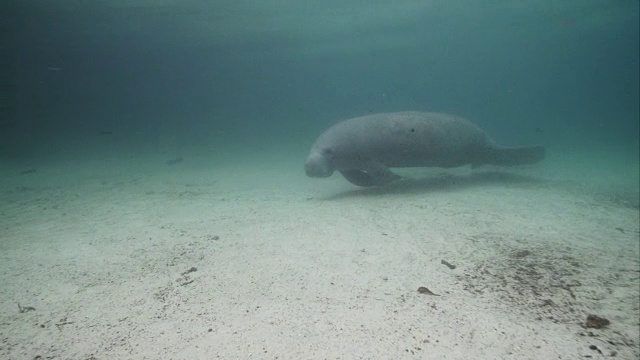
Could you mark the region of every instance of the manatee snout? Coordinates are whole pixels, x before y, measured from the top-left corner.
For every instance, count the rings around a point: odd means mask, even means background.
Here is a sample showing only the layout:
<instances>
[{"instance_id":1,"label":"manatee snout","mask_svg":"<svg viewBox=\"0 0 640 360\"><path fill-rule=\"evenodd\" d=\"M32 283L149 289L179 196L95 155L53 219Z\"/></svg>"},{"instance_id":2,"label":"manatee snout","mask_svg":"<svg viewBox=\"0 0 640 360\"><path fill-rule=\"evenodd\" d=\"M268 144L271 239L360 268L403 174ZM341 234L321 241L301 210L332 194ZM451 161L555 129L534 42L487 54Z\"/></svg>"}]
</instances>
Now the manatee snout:
<instances>
[{"instance_id":1,"label":"manatee snout","mask_svg":"<svg viewBox=\"0 0 640 360\"><path fill-rule=\"evenodd\" d=\"M332 175L334 171L333 167L329 163L321 154L317 153L311 153L307 158L305 162L305 171L307 176L312 177L328 177Z\"/></svg>"}]
</instances>

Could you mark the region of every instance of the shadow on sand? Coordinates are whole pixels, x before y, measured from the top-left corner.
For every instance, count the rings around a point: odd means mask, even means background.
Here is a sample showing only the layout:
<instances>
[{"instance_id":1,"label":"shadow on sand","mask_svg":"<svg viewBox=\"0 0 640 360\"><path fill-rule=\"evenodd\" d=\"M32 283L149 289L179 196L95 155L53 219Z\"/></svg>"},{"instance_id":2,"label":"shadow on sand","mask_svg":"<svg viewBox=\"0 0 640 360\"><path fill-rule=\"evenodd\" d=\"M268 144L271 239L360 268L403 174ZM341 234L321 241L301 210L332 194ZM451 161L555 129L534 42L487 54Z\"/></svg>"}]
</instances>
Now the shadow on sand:
<instances>
[{"instance_id":1,"label":"shadow on sand","mask_svg":"<svg viewBox=\"0 0 640 360\"><path fill-rule=\"evenodd\" d=\"M363 188L353 187L352 189L324 197L323 200L334 200L367 196L398 195L406 195L445 192L454 192L472 188L478 188L495 186L525 188L536 188L557 191L565 195L570 195L583 200L588 198L596 204L601 205L607 204L636 210L640 209L640 194L636 188L631 189L612 186L588 184L574 180L551 180L533 176L494 170L476 171L464 174L445 173L417 178L406 178L388 185L380 187Z\"/></svg>"},{"instance_id":2,"label":"shadow on sand","mask_svg":"<svg viewBox=\"0 0 640 360\"><path fill-rule=\"evenodd\" d=\"M456 174L442 174L435 176L420 178L406 178L385 186L365 188L356 188L326 197L325 200L334 200L354 197L367 196L373 196L395 194L421 194L433 192L450 192L469 188L495 185L525 187L536 185L548 184L548 181L540 178L512 173L496 171L482 171L462 175Z\"/></svg>"}]
</instances>

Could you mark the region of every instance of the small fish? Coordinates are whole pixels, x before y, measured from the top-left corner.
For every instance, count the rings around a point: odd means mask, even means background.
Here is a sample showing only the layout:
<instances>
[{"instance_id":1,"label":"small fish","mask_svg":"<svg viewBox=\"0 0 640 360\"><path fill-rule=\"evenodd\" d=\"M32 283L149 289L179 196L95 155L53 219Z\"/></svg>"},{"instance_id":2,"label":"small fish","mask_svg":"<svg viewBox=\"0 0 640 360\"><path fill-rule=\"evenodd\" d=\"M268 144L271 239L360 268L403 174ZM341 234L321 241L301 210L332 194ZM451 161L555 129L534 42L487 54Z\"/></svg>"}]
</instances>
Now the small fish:
<instances>
[{"instance_id":1,"label":"small fish","mask_svg":"<svg viewBox=\"0 0 640 360\"><path fill-rule=\"evenodd\" d=\"M429 290L428 288L424 287L419 287L418 290L419 293L422 294L437 296L441 296L438 294L436 294Z\"/></svg>"},{"instance_id":2,"label":"small fish","mask_svg":"<svg viewBox=\"0 0 640 360\"><path fill-rule=\"evenodd\" d=\"M175 165L180 163L184 161L185 160L181 157L176 157L178 158L171 159L166 161L167 165Z\"/></svg>"}]
</instances>

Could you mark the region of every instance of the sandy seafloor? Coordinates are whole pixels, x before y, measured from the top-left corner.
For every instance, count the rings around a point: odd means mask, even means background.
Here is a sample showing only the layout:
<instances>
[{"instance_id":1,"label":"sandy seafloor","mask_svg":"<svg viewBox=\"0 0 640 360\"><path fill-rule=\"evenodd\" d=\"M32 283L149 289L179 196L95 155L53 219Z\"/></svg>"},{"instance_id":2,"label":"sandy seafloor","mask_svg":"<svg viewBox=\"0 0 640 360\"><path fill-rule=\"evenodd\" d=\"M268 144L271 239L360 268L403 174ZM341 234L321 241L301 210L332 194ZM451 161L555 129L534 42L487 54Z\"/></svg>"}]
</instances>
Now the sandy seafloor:
<instances>
[{"instance_id":1,"label":"sandy seafloor","mask_svg":"<svg viewBox=\"0 0 640 360\"><path fill-rule=\"evenodd\" d=\"M233 153L187 149L180 154L184 161L171 165L165 163L176 154L129 151L98 156L88 152L62 153L32 164L6 162L2 168L0 211L0 359L530 359L639 358L639 267L638 159L625 160L600 148L588 153L553 148L544 164L519 169L481 168L402 170L410 178L384 188L358 189L337 175L327 179L307 179L301 167L307 153L256 151ZM611 320L605 329L584 328L589 313ZM426 287L436 295L420 294L417 288ZM442 264L442 259L456 266L454 270ZM19 173L30 168L37 170L29 175Z\"/></svg>"}]
</instances>

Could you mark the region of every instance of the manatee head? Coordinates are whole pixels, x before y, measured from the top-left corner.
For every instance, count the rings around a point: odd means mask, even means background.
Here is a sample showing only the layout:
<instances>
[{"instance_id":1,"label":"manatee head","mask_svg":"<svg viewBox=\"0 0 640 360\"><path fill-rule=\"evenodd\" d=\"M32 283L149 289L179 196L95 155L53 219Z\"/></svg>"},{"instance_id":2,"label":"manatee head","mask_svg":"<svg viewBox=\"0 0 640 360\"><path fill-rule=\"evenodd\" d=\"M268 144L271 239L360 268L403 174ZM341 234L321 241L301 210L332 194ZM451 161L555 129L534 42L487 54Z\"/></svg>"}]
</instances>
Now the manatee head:
<instances>
[{"instance_id":1,"label":"manatee head","mask_svg":"<svg viewBox=\"0 0 640 360\"><path fill-rule=\"evenodd\" d=\"M335 170L335 166L334 162L335 156L334 151L330 148L314 148L311 152L307 158L305 162L305 171L308 177L328 177L332 175Z\"/></svg>"}]
</instances>

